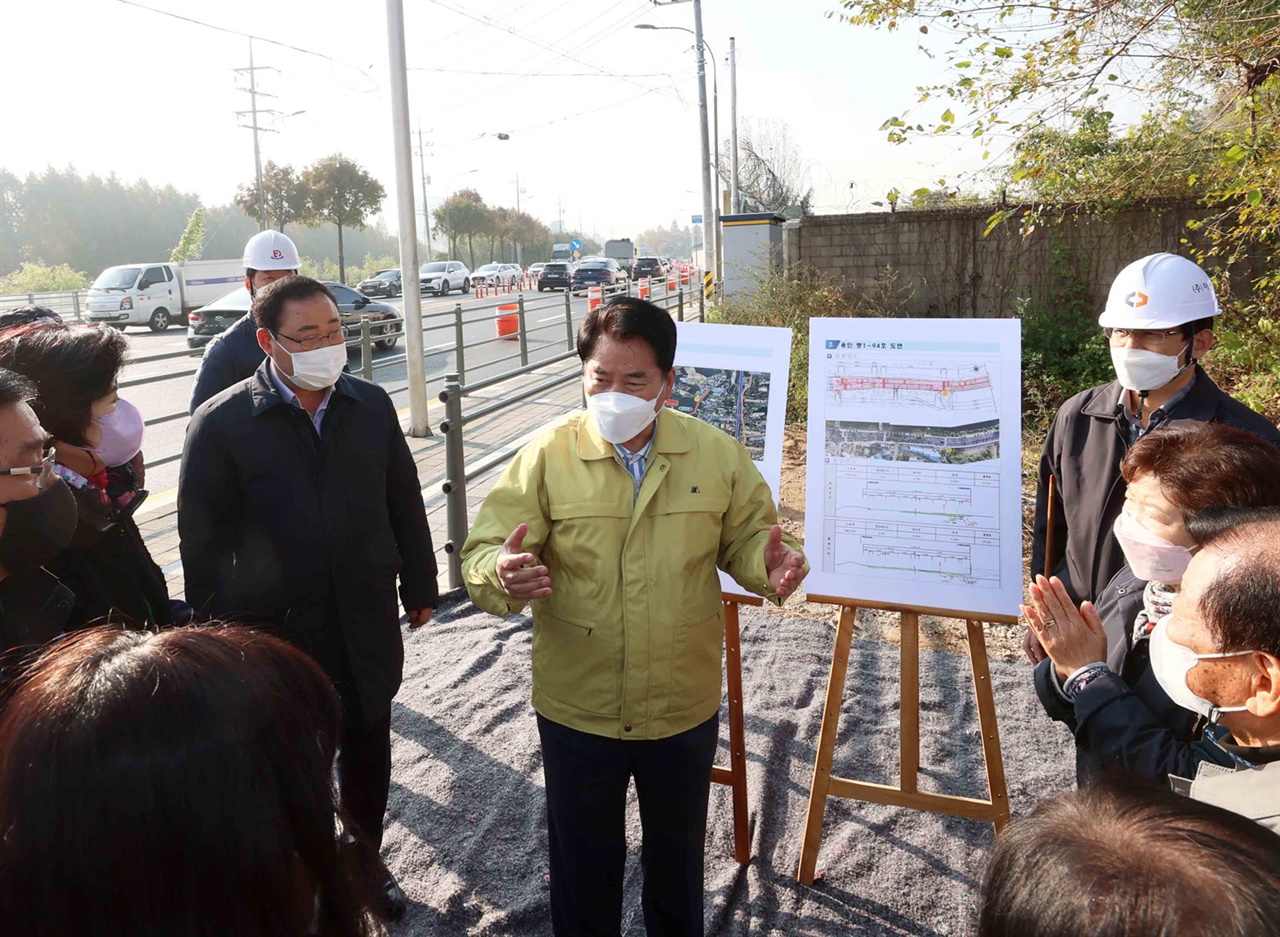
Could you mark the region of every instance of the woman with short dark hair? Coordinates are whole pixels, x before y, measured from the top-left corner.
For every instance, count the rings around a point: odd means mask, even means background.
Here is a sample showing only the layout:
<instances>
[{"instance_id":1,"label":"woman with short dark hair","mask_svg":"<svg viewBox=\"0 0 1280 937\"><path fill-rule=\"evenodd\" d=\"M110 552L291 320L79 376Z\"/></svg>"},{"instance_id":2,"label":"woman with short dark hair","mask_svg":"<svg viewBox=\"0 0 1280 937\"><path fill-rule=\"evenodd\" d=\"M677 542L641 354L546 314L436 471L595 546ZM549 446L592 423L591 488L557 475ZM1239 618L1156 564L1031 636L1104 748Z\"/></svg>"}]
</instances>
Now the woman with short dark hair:
<instances>
[{"instance_id":1,"label":"woman with short dark hair","mask_svg":"<svg viewBox=\"0 0 1280 937\"><path fill-rule=\"evenodd\" d=\"M232 627L176 629L155 635L103 626L62 638L39 657L0 713L0 927L14 935L172 937L223 934L239 937L363 937L381 932L370 914L357 852L347 848L331 774L341 719L337 697L324 673L304 654L272 636Z\"/></svg>"},{"instance_id":2,"label":"woman with short dark hair","mask_svg":"<svg viewBox=\"0 0 1280 937\"><path fill-rule=\"evenodd\" d=\"M1120 465L1127 487L1124 508L1113 529L1128 562L1107 585L1096 602L1075 606L1060 579L1037 576L1022 611L1049 656L1035 668L1036 691L1049 717L1070 727L1077 744L1077 781L1084 782L1104 771L1120 771L1162 782L1170 773L1190 778L1201 760L1231 766L1232 757L1205 734L1206 720L1174 703L1161 687L1151 664L1149 638L1157 622L1170 612L1184 570L1198 547L1191 531L1198 513L1227 508L1257 508L1280 505L1280 449L1250 432L1220 423L1185 421L1158 428L1134 443Z\"/></svg>"}]
</instances>

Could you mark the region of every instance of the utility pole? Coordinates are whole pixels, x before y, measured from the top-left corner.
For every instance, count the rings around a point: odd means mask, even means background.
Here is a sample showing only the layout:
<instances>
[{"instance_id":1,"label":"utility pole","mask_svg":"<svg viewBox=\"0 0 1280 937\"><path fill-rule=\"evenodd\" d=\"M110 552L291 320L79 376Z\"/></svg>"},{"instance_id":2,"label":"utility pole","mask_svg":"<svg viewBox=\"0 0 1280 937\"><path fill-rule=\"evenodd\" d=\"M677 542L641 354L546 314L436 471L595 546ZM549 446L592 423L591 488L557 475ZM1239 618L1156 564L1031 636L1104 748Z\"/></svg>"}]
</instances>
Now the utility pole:
<instances>
[{"instance_id":1,"label":"utility pole","mask_svg":"<svg viewBox=\"0 0 1280 937\"><path fill-rule=\"evenodd\" d=\"M737 107L736 88L736 54L735 37L729 37L731 119L731 207L733 212L737 213L742 211L739 188L739 160Z\"/></svg>"},{"instance_id":2,"label":"utility pole","mask_svg":"<svg viewBox=\"0 0 1280 937\"><path fill-rule=\"evenodd\" d=\"M432 241L430 215L427 194L427 186L430 180L425 172L424 157L425 150L422 138L421 124L418 129L418 139L419 143L418 152L419 157L424 221L426 232L426 262L432 262Z\"/></svg>"},{"instance_id":3,"label":"utility pole","mask_svg":"<svg viewBox=\"0 0 1280 937\"><path fill-rule=\"evenodd\" d=\"M517 217L520 213L520 189L518 171L515 172L515 183L516 205ZM523 266L522 259L522 252L521 245L517 242L515 246L516 254L516 263Z\"/></svg>"},{"instance_id":4,"label":"utility pole","mask_svg":"<svg viewBox=\"0 0 1280 937\"><path fill-rule=\"evenodd\" d=\"M250 94L251 106L248 111L237 111L235 116L251 115L251 127L253 134L256 185L258 193L260 231L267 228L267 218L260 151L259 132L277 132L259 126L258 119L259 113L278 113L274 110L258 109L257 99L259 95L266 97L275 97L256 90L256 70L274 70L267 67L258 67L254 64L252 36L249 40L249 67L233 69L236 74L248 72L249 87L236 89Z\"/></svg>"},{"instance_id":5,"label":"utility pole","mask_svg":"<svg viewBox=\"0 0 1280 937\"><path fill-rule=\"evenodd\" d=\"M562 198L558 197L557 201L558 207L558 221L559 233L564 234L563 209Z\"/></svg>"},{"instance_id":6,"label":"utility pole","mask_svg":"<svg viewBox=\"0 0 1280 937\"><path fill-rule=\"evenodd\" d=\"M718 235L714 230L717 208L712 196L711 155L708 121L708 106L705 79L706 70L703 37L701 0L693 0L694 11L700 122L700 140L703 196L704 254L704 269L714 271L716 264Z\"/></svg>"},{"instance_id":7,"label":"utility pole","mask_svg":"<svg viewBox=\"0 0 1280 937\"><path fill-rule=\"evenodd\" d=\"M410 434L415 437L431 436L429 424L420 291L416 288L419 269L416 228L416 215L412 185L412 146L409 113L403 11L401 0L386 0L389 59L389 75L392 103L393 152L395 156L397 217L404 305L404 330L406 342L406 364L410 411Z\"/></svg>"}]
</instances>

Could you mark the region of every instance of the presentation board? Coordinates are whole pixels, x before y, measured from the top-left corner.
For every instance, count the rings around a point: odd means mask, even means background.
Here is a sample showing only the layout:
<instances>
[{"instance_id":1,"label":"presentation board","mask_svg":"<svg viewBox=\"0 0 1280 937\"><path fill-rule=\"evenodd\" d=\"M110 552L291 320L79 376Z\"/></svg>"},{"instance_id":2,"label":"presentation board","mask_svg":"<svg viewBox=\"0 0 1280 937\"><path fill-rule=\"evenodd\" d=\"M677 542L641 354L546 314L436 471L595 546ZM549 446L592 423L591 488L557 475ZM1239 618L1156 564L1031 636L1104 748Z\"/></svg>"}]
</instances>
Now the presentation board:
<instances>
[{"instance_id":1,"label":"presentation board","mask_svg":"<svg viewBox=\"0 0 1280 937\"><path fill-rule=\"evenodd\" d=\"M812 570L805 583L807 593L868 601L1016 616L1022 588L1020 321L1009 319L896 319L816 318L810 320L806 502L806 551Z\"/></svg>"},{"instance_id":2,"label":"presentation board","mask_svg":"<svg viewBox=\"0 0 1280 937\"><path fill-rule=\"evenodd\" d=\"M781 470L792 335L791 329L782 328L681 322L678 327L677 350L675 358L676 381L666 405L694 416L731 434L745 446L772 492L776 504L781 485ZM721 572L722 591L742 596L742 588Z\"/></svg>"}]
</instances>

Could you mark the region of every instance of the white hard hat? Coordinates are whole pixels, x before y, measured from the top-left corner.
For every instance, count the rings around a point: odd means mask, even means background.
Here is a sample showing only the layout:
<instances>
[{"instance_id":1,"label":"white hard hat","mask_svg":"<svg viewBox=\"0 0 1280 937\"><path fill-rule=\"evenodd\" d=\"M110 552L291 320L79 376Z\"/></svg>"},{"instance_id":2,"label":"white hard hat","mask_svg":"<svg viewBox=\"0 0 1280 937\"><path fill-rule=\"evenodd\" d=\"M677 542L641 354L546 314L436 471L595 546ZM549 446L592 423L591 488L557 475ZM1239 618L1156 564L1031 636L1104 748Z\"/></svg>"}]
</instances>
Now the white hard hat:
<instances>
[{"instance_id":1,"label":"white hard hat","mask_svg":"<svg viewBox=\"0 0 1280 937\"><path fill-rule=\"evenodd\" d=\"M298 251L292 240L282 233L274 230L266 230L255 235L246 243L243 259L243 265L246 269L259 270L297 270L301 266Z\"/></svg>"},{"instance_id":2,"label":"white hard hat","mask_svg":"<svg viewBox=\"0 0 1280 937\"><path fill-rule=\"evenodd\" d=\"M1119 272L1112 284L1104 310L1098 321L1102 327L1134 329L1170 329L1219 314L1218 304L1208 275L1191 260L1169 253L1156 253L1133 262Z\"/></svg>"}]
</instances>

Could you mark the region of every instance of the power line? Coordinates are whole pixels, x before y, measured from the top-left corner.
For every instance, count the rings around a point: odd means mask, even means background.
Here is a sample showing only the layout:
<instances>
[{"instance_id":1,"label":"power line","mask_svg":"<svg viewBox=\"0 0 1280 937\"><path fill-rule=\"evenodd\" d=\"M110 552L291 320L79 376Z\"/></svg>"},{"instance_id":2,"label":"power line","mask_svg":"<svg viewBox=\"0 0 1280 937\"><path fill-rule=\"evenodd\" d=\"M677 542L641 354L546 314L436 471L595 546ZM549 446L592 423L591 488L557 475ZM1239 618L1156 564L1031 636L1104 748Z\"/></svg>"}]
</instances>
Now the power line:
<instances>
[{"instance_id":1,"label":"power line","mask_svg":"<svg viewBox=\"0 0 1280 937\"><path fill-rule=\"evenodd\" d=\"M327 54L308 49L277 40L240 31L206 22L165 10L145 5L134 0L115 0L117 2L220 32L277 46L306 55L313 56L335 64L355 70L371 80L367 69L333 57Z\"/></svg>"}]
</instances>

